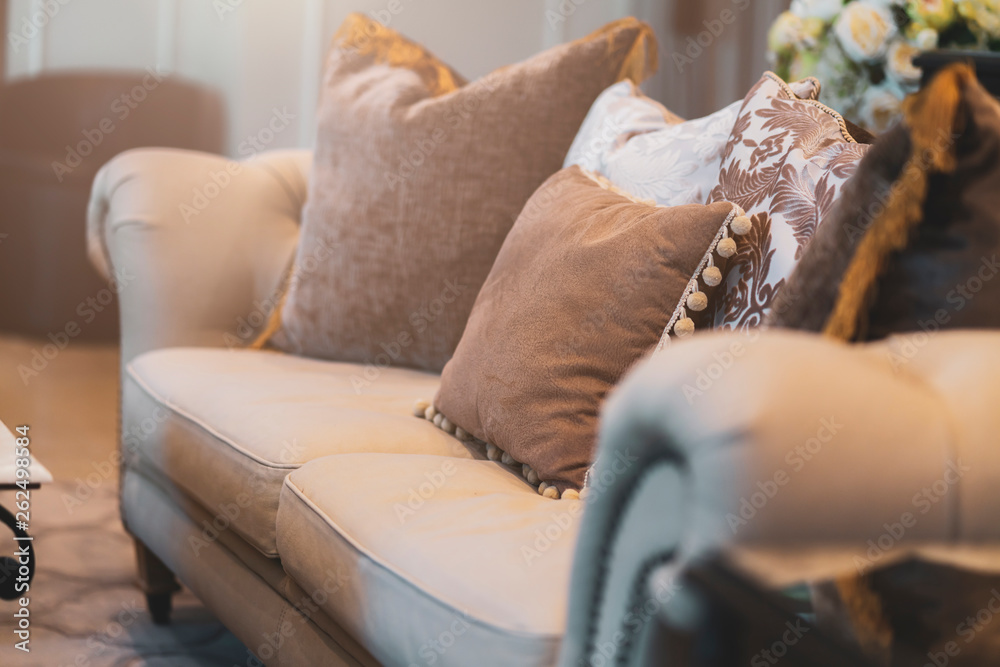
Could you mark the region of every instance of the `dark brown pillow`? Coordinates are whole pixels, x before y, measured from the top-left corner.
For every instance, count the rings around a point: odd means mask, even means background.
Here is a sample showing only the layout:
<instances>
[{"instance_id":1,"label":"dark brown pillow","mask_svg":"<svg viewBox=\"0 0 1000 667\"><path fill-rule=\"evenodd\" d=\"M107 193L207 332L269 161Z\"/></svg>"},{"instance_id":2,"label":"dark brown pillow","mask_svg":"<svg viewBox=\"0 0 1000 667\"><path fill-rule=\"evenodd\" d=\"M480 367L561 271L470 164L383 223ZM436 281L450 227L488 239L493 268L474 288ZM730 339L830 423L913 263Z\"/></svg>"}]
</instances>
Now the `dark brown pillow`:
<instances>
[{"instance_id":1,"label":"dark brown pillow","mask_svg":"<svg viewBox=\"0 0 1000 667\"><path fill-rule=\"evenodd\" d=\"M846 188L834 212L822 223L779 297L768 323L773 326L825 332L843 340L874 340L896 333L946 328L1000 328L1000 133L1000 106L979 84L970 68L959 64L941 72L926 89L906 101L904 122L878 137Z\"/></svg>"},{"instance_id":2,"label":"dark brown pillow","mask_svg":"<svg viewBox=\"0 0 1000 667\"><path fill-rule=\"evenodd\" d=\"M296 263L274 343L283 350L304 355L383 366L390 364L440 371L456 348L475 298L510 227L534 190L560 167L578 129L594 100L607 86L628 77L639 83L655 69L656 40L650 27L634 19L621 19L585 38L552 49L468 83L423 48L360 14L351 16L338 33L329 56L319 111L318 138Z\"/></svg>"},{"instance_id":3,"label":"dark brown pillow","mask_svg":"<svg viewBox=\"0 0 1000 667\"><path fill-rule=\"evenodd\" d=\"M598 411L606 394L632 365L655 346L689 306L707 313L709 296L699 283L718 243L729 234L733 220L749 225L740 208L728 203L664 207L630 199L600 179L574 166L552 176L531 198L509 234L478 297L455 355L444 369L441 387L425 416L461 438L473 437L487 443L490 458L521 466L525 477L549 497L573 497L583 485L594 447Z\"/></svg>"}]
</instances>

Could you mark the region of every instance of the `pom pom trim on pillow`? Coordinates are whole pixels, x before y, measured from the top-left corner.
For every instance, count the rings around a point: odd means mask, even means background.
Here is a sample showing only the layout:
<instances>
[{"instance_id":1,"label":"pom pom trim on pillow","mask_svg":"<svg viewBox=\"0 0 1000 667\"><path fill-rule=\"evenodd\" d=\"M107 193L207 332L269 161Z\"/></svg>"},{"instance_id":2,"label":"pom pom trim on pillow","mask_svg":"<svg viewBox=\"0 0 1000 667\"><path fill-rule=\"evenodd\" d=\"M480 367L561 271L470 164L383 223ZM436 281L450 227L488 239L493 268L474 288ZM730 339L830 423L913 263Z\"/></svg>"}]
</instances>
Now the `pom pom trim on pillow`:
<instances>
[{"instance_id":1,"label":"pom pom trim on pillow","mask_svg":"<svg viewBox=\"0 0 1000 667\"><path fill-rule=\"evenodd\" d=\"M718 286L723 280L722 271L715 265L714 254L727 259L736 253L736 243L730 235L746 235L752 230L752 223L743 209L736 204L732 204L733 208L716 237L710 245L672 315L656 348L658 352L669 344L671 331L678 338L688 337L695 332L695 322L688 316L687 309L699 312L708 308L709 300L705 292L700 289L699 281L710 287Z\"/></svg>"}]
</instances>

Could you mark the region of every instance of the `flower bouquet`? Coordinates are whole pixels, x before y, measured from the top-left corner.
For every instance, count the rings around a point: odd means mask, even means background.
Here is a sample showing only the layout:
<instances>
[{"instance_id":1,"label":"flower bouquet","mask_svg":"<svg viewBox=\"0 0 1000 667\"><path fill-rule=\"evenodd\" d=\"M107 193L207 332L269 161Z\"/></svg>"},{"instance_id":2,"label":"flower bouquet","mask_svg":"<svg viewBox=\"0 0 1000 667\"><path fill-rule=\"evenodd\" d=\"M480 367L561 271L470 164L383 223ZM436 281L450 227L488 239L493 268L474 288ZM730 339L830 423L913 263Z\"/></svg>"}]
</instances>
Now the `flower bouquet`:
<instances>
[{"instance_id":1,"label":"flower bouquet","mask_svg":"<svg viewBox=\"0 0 1000 667\"><path fill-rule=\"evenodd\" d=\"M768 55L777 73L788 81L815 75L822 84L821 100L855 122L875 132L882 132L899 117L903 97L919 88L921 72L912 61L921 52L940 48L985 51L1000 51L1000 0L794 0L790 9L777 17L768 34Z\"/></svg>"}]
</instances>

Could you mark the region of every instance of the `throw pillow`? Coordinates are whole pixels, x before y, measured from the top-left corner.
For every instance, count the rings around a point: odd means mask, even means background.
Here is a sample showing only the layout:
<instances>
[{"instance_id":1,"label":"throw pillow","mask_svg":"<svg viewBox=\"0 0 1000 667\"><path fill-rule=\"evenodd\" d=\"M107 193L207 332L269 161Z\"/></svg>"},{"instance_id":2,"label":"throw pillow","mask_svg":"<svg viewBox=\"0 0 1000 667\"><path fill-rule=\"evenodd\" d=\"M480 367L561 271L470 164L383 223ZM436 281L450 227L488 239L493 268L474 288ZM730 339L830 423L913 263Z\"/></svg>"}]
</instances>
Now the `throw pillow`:
<instances>
[{"instance_id":1,"label":"throw pillow","mask_svg":"<svg viewBox=\"0 0 1000 667\"><path fill-rule=\"evenodd\" d=\"M926 89L905 101L903 122L879 137L845 189L839 207L822 223L768 322L774 326L821 331L846 340L871 340L906 331L932 331L945 327L968 328L1000 328L1000 162L1000 106L978 82L970 68L958 65L940 73Z\"/></svg>"},{"instance_id":2,"label":"throw pillow","mask_svg":"<svg viewBox=\"0 0 1000 667\"><path fill-rule=\"evenodd\" d=\"M489 457L517 467L546 497L577 497L592 459L599 409L606 394L632 365L655 347L667 329L686 319L687 309L706 311L710 299L700 282L715 249L742 220L739 208L727 203L667 208L630 198L606 182L573 166L554 175L533 195L510 232L479 295L456 353L444 369L440 389L432 405L418 404L415 411L463 439L475 438L486 443Z\"/></svg>"},{"instance_id":3,"label":"throw pillow","mask_svg":"<svg viewBox=\"0 0 1000 667\"><path fill-rule=\"evenodd\" d=\"M590 109L574 139L563 164L564 168L576 165L585 170L605 175L608 156L620 149L632 137L683 122L681 118L669 111L659 103L643 95L632 81L622 81L611 86L601 93Z\"/></svg>"},{"instance_id":4,"label":"throw pillow","mask_svg":"<svg viewBox=\"0 0 1000 667\"><path fill-rule=\"evenodd\" d=\"M704 118L684 122L653 100L642 95L634 85L621 83L608 88L595 102L582 126L564 163L564 168L574 164L604 176L617 186L636 196L655 200L659 204L669 206L707 202L709 191L717 184L722 156L743 101L738 101ZM790 85L792 89L801 98L812 98L820 93L817 79L809 78Z\"/></svg>"},{"instance_id":5,"label":"throw pillow","mask_svg":"<svg viewBox=\"0 0 1000 667\"><path fill-rule=\"evenodd\" d=\"M813 99L802 99L776 75L767 71L746 96L723 154L718 181L710 195L711 201L730 201L744 208L754 224L752 231L741 239L736 257L731 261L715 323L720 328L745 328L761 324L819 223L831 210L846 182L854 172L868 145L858 144L840 115Z\"/></svg>"},{"instance_id":6,"label":"throw pillow","mask_svg":"<svg viewBox=\"0 0 1000 667\"><path fill-rule=\"evenodd\" d=\"M319 357L380 365L394 364L438 371L451 356L459 340L475 298L510 227L534 190L559 167L592 102L608 85L628 77L639 82L656 68L656 45L652 29L635 19L622 19L581 40L566 44L468 83L423 48L362 15L352 15L338 32L327 65L319 112L319 130L301 238L275 344L286 351Z\"/></svg>"}]
</instances>

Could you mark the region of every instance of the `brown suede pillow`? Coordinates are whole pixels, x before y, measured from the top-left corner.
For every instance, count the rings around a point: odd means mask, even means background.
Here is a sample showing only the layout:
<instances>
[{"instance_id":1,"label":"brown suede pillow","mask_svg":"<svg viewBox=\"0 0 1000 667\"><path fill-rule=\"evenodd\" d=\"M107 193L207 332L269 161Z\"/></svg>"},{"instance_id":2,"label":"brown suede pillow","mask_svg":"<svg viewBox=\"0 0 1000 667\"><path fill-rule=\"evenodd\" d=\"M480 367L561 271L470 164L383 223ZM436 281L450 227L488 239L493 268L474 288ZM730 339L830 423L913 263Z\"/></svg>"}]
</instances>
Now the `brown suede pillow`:
<instances>
[{"instance_id":1,"label":"brown suede pillow","mask_svg":"<svg viewBox=\"0 0 1000 667\"><path fill-rule=\"evenodd\" d=\"M458 343L475 298L510 227L534 190L559 168L591 104L606 87L627 77L639 83L655 69L655 38L649 26L634 19L622 19L581 40L563 45L469 83L423 48L361 15L352 15L340 30L329 57L319 111L318 138L296 262L274 343L283 350L304 355L385 366L391 364L440 371Z\"/></svg>"},{"instance_id":2,"label":"brown suede pillow","mask_svg":"<svg viewBox=\"0 0 1000 667\"><path fill-rule=\"evenodd\" d=\"M429 408L418 403L417 412L463 439L475 438L487 443L490 459L521 465L523 475L548 497L574 497L581 488L592 457L599 409L605 396L631 366L652 349L688 306L707 313L709 296L698 285L717 245L727 237L735 220L750 225L740 209L729 203L664 207L629 199L604 181L574 166L554 174L531 198L509 234L480 293L454 356L444 369L440 390Z\"/></svg>"},{"instance_id":3,"label":"brown suede pillow","mask_svg":"<svg viewBox=\"0 0 1000 667\"><path fill-rule=\"evenodd\" d=\"M777 301L768 325L828 333L844 340L870 340L909 331L931 332L941 328L1000 328L1000 105L977 82L970 68L959 66L944 70L926 89L907 101L904 121L878 138L845 189L844 194L831 215L824 220Z\"/></svg>"}]
</instances>

